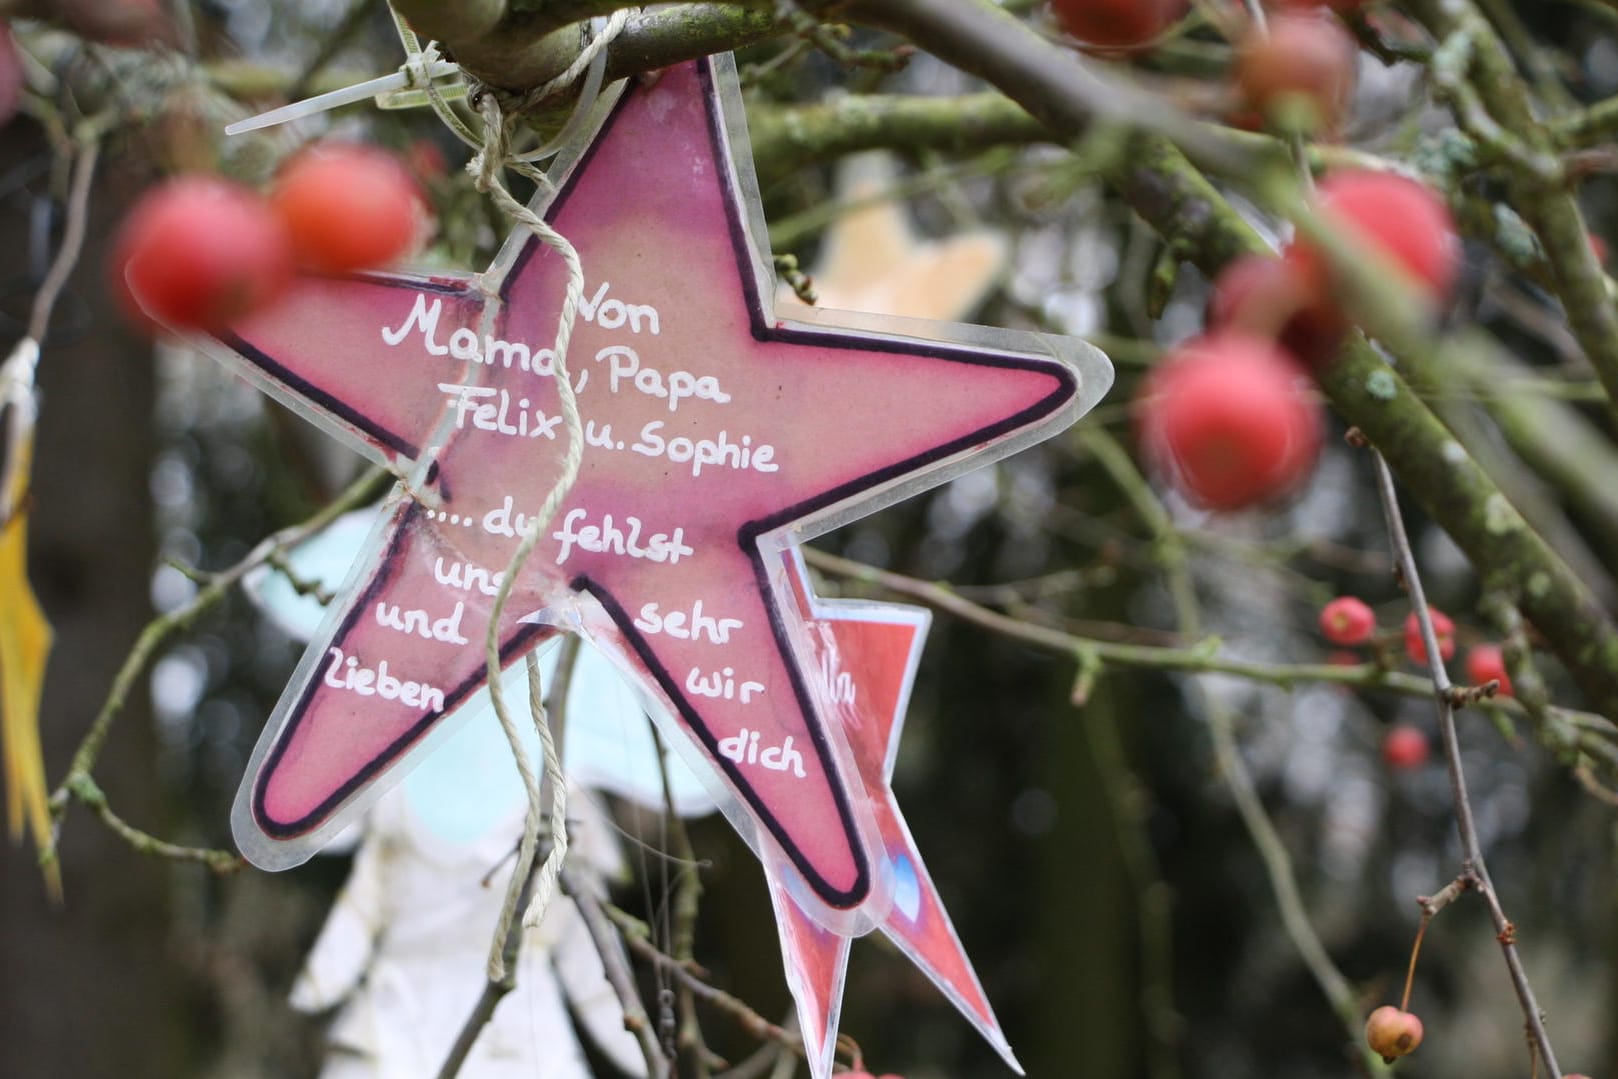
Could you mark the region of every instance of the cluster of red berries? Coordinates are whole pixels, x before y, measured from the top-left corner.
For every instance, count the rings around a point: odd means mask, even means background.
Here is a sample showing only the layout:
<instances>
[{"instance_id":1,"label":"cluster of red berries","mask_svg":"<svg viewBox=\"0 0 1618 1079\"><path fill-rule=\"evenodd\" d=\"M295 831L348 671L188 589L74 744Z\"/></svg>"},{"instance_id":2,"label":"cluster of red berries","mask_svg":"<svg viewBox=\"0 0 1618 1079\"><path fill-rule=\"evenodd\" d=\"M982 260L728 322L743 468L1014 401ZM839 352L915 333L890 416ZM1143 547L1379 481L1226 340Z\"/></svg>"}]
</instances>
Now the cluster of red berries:
<instances>
[{"instance_id":1,"label":"cluster of red berries","mask_svg":"<svg viewBox=\"0 0 1618 1079\"><path fill-rule=\"evenodd\" d=\"M134 315L176 330L218 331L272 302L290 281L295 267L323 274L340 274L390 264L408 252L422 233L425 219L423 197L407 169L390 153L364 145L341 143L311 147L294 157L280 172L268 196L212 175L185 175L167 181L148 191L127 216L115 244L112 267L115 287L129 295Z\"/></svg>"},{"instance_id":2,"label":"cluster of red berries","mask_svg":"<svg viewBox=\"0 0 1618 1079\"><path fill-rule=\"evenodd\" d=\"M1341 596L1327 603L1320 611L1319 624L1322 635L1333 644L1348 647L1362 646L1372 642L1377 632L1376 615L1364 601L1354 596ZM1405 770L1421 767L1430 757L1429 737L1417 728L1404 723L1389 727L1382 744L1382 756L1388 767ZM1498 681L1498 693L1509 697L1514 693L1500 646L1489 642L1470 647L1466 659L1467 679L1476 686ZM1456 653L1456 630L1453 620L1439 609L1429 607L1429 613L1441 660L1448 661ZM1404 622L1401 635L1406 655L1414 664L1426 666L1428 654L1416 615L1412 611Z\"/></svg>"},{"instance_id":3,"label":"cluster of red berries","mask_svg":"<svg viewBox=\"0 0 1618 1079\"><path fill-rule=\"evenodd\" d=\"M1302 120L1316 130L1331 130L1352 86L1358 50L1352 38L1327 13L1327 8L1345 16L1365 5L1363 0L1270 0L1273 11L1263 27L1251 24L1237 44L1234 79L1246 105L1265 118L1283 120L1306 109ZM1051 0L1052 13L1064 31L1083 45L1110 52L1129 51L1150 47L1190 10L1189 0Z\"/></svg>"},{"instance_id":4,"label":"cluster of red berries","mask_svg":"<svg viewBox=\"0 0 1618 1079\"><path fill-rule=\"evenodd\" d=\"M1373 639L1376 629L1376 615L1365 602L1354 596L1341 596L1329 602L1320 610L1319 623L1322 634L1331 643L1349 647L1365 645ZM1510 697L1512 688L1505 666L1501 648L1494 644L1479 644L1469 650L1466 663L1469 680L1477 685L1499 680L1501 693ZM1429 615L1438 644L1440 660L1447 661L1453 657L1457 648L1454 621L1438 608L1429 607ZM1422 666L1428 664L1428 654L1416 615L1412 611L1403 624L1403 641L1406 653L1412 662Z\"/></svg>"},{"instance_id":5,"label":"cluster of red berries","mask_svg":"<svg viewBox=\"0 0 1618 1079\"><path fill-rule=\"evenodd\" d=\"M1323 423L1306 372L1330 361L1350 324L1339 302L1340 288L1329 259L1315 244L1296 240L1278 256L1251 256L1233 261L1220 275L1209 298L1205 334L1172 350L1141 388L1138 405L1140 435L1147 460L1193 502L1216 511L1237 510L1276 499L1296 489L1311 472L1322 444ZM1336 17L1362 8L1361 0L1272 0L1265 24L1252 23L1236 43L1233 75L1242 108L1287 129L1328 132L1335 127L1352 89L1359 49ZM1346 171L1327 176L1318 187L1316 208L1319 218L1411 282L1436 307L1446 301L1457 273L1459 245L1449 211L1438 196L1416 181L1383 172ZM1147 47L1188 11L1188 0L1052 0L1053 11L1064 29L1078 41L1111 50Z\"/></svg>"},{"instance_id":6,"label":"cluster of red berries","mask_svg":"<svg viewBox=\"0 0 1618 1079\"><path fill-rule=\"evenodd\" d=\"M1295 240L1278 256L1246 256L1229 264L1216 281L1207 307L1207 333L1175 348L1143 384L1137 401L1141 441L1148 460L1191 500L1212 510L1237 510L1276 499L1296 489L1311 472L1319 452L1323 426L1320 409L1310 389L1307 369L1329 363L1348 324L1338 304L1336 281L1325 255L1308 241ZM1458 241L1447 209L1437 195L1416 181L1390 174L1347 170L1324 178L1316 194L1318 214L1346 235L1356 237L1414 283L1436 306L1445 300L1456 276Z\"/></svg>"}]
</instances>

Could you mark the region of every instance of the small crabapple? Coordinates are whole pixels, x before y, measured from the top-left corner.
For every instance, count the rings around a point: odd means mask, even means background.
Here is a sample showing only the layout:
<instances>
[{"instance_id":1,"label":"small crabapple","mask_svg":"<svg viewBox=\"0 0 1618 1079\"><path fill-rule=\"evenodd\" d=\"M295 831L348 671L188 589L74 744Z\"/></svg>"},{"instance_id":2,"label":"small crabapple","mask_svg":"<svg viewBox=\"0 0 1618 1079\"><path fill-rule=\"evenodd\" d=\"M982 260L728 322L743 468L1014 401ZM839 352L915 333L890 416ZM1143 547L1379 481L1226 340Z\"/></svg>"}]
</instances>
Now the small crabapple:
<instances>
[{"instance_id":1,"label":"small crabapple","mask_svg":"<svg viewBox=\"0 0 1618 1079\"><path fill-rule=\"evenodd\" d=\"M1148 44L1157 38L1189 8L1188 0L1051 0L1053 11L1063 30L1081 43L1107 49L1130 49Z\"/></svg>"},{"instance_id":2,"label":"small crabapple","mask_svg":"<svg viewBox=\"0 0 1618 1079\"><path fill-rule=\"evenodd\" d=\"M1474 685L1482 685L1492 680L1499 681L1499 694L1505 696L1513 696L1513 688L1505 664L1502 650L1497 644L1479 644L1469 650L1466 660L1467 679Z\"/></svg>"},{"instance_id":3,"label":"small crabapple","mask_svg":"<svg viewBox=\"0 0 1618 1079\"><path fill-rule=\"evenodd\" d=\"M1438 644L1440 659L1446 661L1452 658L1456 649L1454 622L1437 607L1429 607L1429 614ZM1428 655L1415 612L1410 612L1404 624L1404 643L1407 654L1414 663L1424 666L1428 661Z\"/></svg>"},{"instance_id":4,"label":"small crabapple","mask_svg":"<svg viewBox=\"0 0 1618 1079\"><path fill-rule=\"evenodd\" d=\"M1317 367L1333 358L1348 327L1334 307L1318 303L1293 269L1279 257L1254 253L1235 258L1222 269L1209 293L1204 319L1209 329L1237 329L1260 336L1276 338L1281 346L1305 363Z\"/></svg>"},{"instance_id":5,"label":"small crabapple","mask_svg":"<svg viewBox=\"0 0 1618 1079\"><path fill-rule=\"evenodd\" d=\"M1360 242L1404 273L1434 307L1446 303L1458 275L1460 244L1450 212L1440 197L1418 181L1390 173L1346 169L1329 175L1322 181L1315 195L1320 215L1347 237ZM1289 246L1283 255L1322 300L1332 293L1332 274L1324 253L1302 237Z\"/></svg>"},{"instance_id":6,"label":"small crabapple","mask_svg":"<svg viewBox=\"0 0 1618 1079\"><path fill-rule=\"evenodd\" d=\"M420 191L406 168L390 153L368 146L350 143L328 143L305 150L289 161L278 176L270 197L272 208L286 223L299 264L320 273L343 273L382 266L395 261L410 249L421 230L424 211Z\"/></svg>"},{"instance_id":7,"label":"small crabapple","mask_svg":"<svg viewBox=\"0 0 1618 1079\"><path fill-rule=\"evenodd\" d=\"M1375 615L1369 606L1357 597L1343 596L1332 600L1322 608L1319 617L1320 630L1327 640L1335 644L1349 646L1364 644L1372 638L1376 625Z\"/></svg>"},{"instance_id":8,"label":"small crabapple","mask_svg":"<svg viewBox=\"0 0 1618 1079\"><path fill-rule=\"evenodd\" d=\"M1426 763L1430 755L1430 744L1426 735L1418 729L1407 724L1398 724L1389 728L1382 739L1381 754L1384 763L1390 768L1403 771L1415 769Z\"/></svg>"},{"instance_id":9,"label":"small crabapple","mask_svg":"<svg viewBox=\"0 0 1618 1079\"><path fill-rule=\"evenodd\" d=\"M1356 44L1338 22L1315 12L1284 12L1269 20L1266 30L1253 26L1238 43L1234 73L1238 89L1249 104L1279 126L1329 131L1335 128L1353 88L1358 50Z\"/></svg>"},{"instance_id":10,"label":"small crabapple","mask_svg":"<svg viewBox=\"0 0 1618 1079\"><path fill-rule=\"evenodd\" d=\"M1365 1030L1366 1044L1388 1063L1413 1051L1420 1045L1423 1037L1423 1028L1420 1019L1412 1013L1407 1012L1390 1005L1384 1005L1374 1010L1368 1019Z\"/></svg>"},{"instance_id":11,"label":"small crabapple","mask_svg":"<svg viewBox=\"0 0 1618 1079\"><path fill-rule=\"evenodd\" d=\"M272 300L292 276L292 255L284 227L255 192L211 175L187 175L171 179L147 192L126 217L114 242L110 266L114 291L130 301L131 314L179 330L217 331Z\"/></svg>"},{"instance_id":12,"label":"small crabapple","mask_svg":"<svg viewBox=\"0 0 1618 1079\"><path fill-rule=\"evenodd\" d=\"M1146 382L1137 400L1140 437L1147 457L1189 498L1213 510L1236 510L1279 497L1297 486L1312 469L1320 448L1322 420L1295 361L1271 342L1237 332L1219 332L1184 343L1172 351Z\"/></svg>"}]
</instances>

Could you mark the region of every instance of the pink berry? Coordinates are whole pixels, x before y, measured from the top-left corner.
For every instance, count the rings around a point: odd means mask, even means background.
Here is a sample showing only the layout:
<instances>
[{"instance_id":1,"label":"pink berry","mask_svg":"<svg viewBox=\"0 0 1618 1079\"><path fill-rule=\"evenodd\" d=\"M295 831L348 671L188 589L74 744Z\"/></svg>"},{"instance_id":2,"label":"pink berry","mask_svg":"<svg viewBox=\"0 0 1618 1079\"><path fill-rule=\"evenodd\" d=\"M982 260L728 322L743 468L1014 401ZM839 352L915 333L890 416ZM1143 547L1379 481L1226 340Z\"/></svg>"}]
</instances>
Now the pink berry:
<instances>
[{"instance_id":1,"label":"pink berry","mask_svg":"<svg viewBox=\"0 0 1618 1079\"><path fill-rule=\"evenodd\" d=\"M1283 12L1272 18L1264 32L1254 27L1239 41L1234 73L1237 85L1247 102L1265 116L1275 120L1282 110L1304 108L1317 128L1327 131L1334 129L1352 92L1358 50L1354 41L1336 20L1313 13Z\"/></svg>"},{"instance_id":2,"label":"pink berry","mask_svg":"<svg viewBox=\"0 0 1618 1079\"><path fill-rule=\"evenodd\" d=\"M1427 736L1418 729L1407 724L1400 724L1389 728L1383 739L1381 750L1383 761L1389 768L1404 771L1416 769L1426 763L1430 755L1430 746Z\"/></svg>"},{"instance_id":3,"label":"pink berry","mask_svg":"<svg viewBox=\"0 0 1618 1079\"><path fill-rule=\"evenodd\" d=\"M1332 360L1348 327L1335 307L1318 303L1291 266L1275 255L1249 254L1234 259L1222 269L1210 291L1205 312L1207 330L1236 330L1276 339L1281 346L1304 363L1318 367Z\"/></svg>"},{"instance_id":4,"label":"pink berry","mask_svg":"<svg viewBox=\"0 0 1618 1079\"><path fill-rule=\"evenodd\" d=\"M1320 612L1319 621L1322 633L1329 642L1348 647L1363 644L1371 639L1376 625L1375 616L1370 607L1357 597L1341 596L1327 603Z\"/></svg>"},{"instance_id":5,"label":"pink berry","mask_svg":"<svg viewBox=\"0 0 1618 1079\"><path fill-rule=\"evenodd\" d=\"M1277 498L1299 486L1314 467L1321 441L1321 413L1297 364L1273 343L1240 332L1219 332L1183 344L1170 353L1143 386L1136 405L1144 453L1187 497L1213 510L1236 510Z\"/></svg>"},{"instance_id":6,"label":"pink berry","mask_svg":"<svg viewBox=\"0 0 1618 1079\"><path fill-rule=\"evenodd\" d=\"M1052 0L1051 6L1058 22L1069 35L1088 45L1111 49L1128 49L1148 45L1184 14L1189 5L1186 0Z\"/></svg>"},{"instance_id":7,"label":"pink berry","mask_svg":"<svg viewBox=\"0 0 1618 1079\"><path fill-rule=\"evenodd\" d=\"M1468 680L1475 685L1482 685L1492 680L1499 681L1499 694L1506 696L1513 696L1513 688L1505 665L1502 649L1496 644L1482 644L1471 648L1467 656L1466 665Z\"/></svg>"},{"instance_id":8,"label":"pink berry","mask_svg":"<svg viewBox=\"0 0 1618 1079\"><path fill-rule=\"evenodd\" d=\"M1349 170L1330 174L1320 184L1316 194L1319 213L1341 232L1381 255L1395 272L1403 272L1408 282L1435 307L1446 303L1460 270L1460 243L1449 209L1439 195L1418 181L1390 173ZM1284 255L1325 302L1333 293L1332 276L1325 255L1301 237L1287 249Z\"/></svg>"},{"instance_id":9,"label":"pink berry","mask_svg":"<svg viewBox=\"0 0 1618 1079\"><path fill-rule=\"evenodd\" d=\"M1436 607L1429 607L1429 613L1439 648L1440 660L1447 661L1452 658L1456 649L1454 622ZM1407 654L1412 661L1419 665L1427 665L1428 655L1416 615L1413 611L1407 618L1404 625L1404 641Z\"/></svg>"}]
</instances>

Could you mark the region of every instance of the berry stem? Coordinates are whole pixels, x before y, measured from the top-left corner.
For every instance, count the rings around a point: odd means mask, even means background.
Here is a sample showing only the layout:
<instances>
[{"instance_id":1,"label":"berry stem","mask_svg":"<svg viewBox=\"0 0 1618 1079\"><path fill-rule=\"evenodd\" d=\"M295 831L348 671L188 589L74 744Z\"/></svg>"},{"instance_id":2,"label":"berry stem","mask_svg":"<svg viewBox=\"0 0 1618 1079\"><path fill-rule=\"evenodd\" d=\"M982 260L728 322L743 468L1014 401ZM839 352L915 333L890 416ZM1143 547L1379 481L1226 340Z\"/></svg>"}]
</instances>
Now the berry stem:
<instances>
[{"instance_id":1,"label":"berry stem","mask_svg":"<svg viewBox=\"0 0 1618 1079\"><path fill-rule=\"evenodd\" d=\"M1401 1011L1408 1011L1414 976L1421 945L1428 927L1432 919L1432 914L1424 912L1413 945L1408 965L1407 974L1399 1007Z\"/></svg>"},{"instance_id":2,"label":"berry stem","mask_svg":"<svg viewBox=\"0 0 1618 1079\"><path fill-rule=\"evenodd\" d=\"M1460 755L1451 690L1418 571L1398 503L1392 475L1380 451L1372 450L1378 491L1383 506L1396 563L1404 579L1425 645L1449 776L1463 858L1462 878L1469 879L1488 905L1508 970L1525 1020L1551 1075L1562 1075L1541 1018L1540 1009L1515 946L1515 928L1505 914L1490 880L1479 840Z\"/></svg>"}]
</instances>

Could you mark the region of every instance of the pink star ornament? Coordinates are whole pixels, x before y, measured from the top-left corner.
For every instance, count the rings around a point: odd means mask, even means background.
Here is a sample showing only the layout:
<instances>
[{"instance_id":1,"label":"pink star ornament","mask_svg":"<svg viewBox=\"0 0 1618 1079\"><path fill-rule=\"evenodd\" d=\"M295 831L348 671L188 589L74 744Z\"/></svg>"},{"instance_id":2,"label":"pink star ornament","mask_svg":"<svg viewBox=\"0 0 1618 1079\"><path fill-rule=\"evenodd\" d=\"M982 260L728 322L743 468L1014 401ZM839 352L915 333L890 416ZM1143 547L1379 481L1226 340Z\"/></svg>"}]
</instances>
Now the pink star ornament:
<instances>
[{"instance_id":1,"label":"pink star ornament","mask_svg":"<svg viewBox=\"0 0 1618 1079\"><path fill-rule=\"evenodd\" d=\"M896 895L878 817L831 697L816 676L812 635L778 564L790 546L1052 435L1094 404L1112 381L1106 357L1074 339L965 326L805 311L779 318L732 60L721 56L678 66L603 98L590 136L563 156L533 207L577 247L587 280L565 364L580 406L585 450L579 477L513 585L497 638L507 666L560 630L584 633L664 713L667 738L712 766L722 808L760 855L792 877L799 905L821 928L857 934L882 923ZM499 583L533 515L559 476L567 438L556 391L556 328L568 275L556 254L520 230L483 275L377 273L347 278L302 277L279 303L207 344L228 366L403 478L264 731L232 812L237 844L256 865L278 869L304 861L380 793L381 782L448 734L446 720L487 681L483 648Z\"/></svg>"},{"instance_id":2,"label":"pink star ornament","mask_svg":"<svg viewBox=\"0 0 1618 1079\"><path fill-rule=\"evenodd\" d=\"M891 903L878 928L931 979L1014 1070L1022 1073L927 871L895 799L890 783L904 717L931 614L924 609L891 603L825 600L813 594L799 552L787 551L783 561L796 611L808 627L816 674L836 710L837 729L844 734L878 826L875 856L892 875ZM788 982L795 1001L812 1073L818 1079L831 1074L851 938L820 926L800 901L802 890L788 867L764 861L778 926Z\"/></svg>"}]
</instances>

